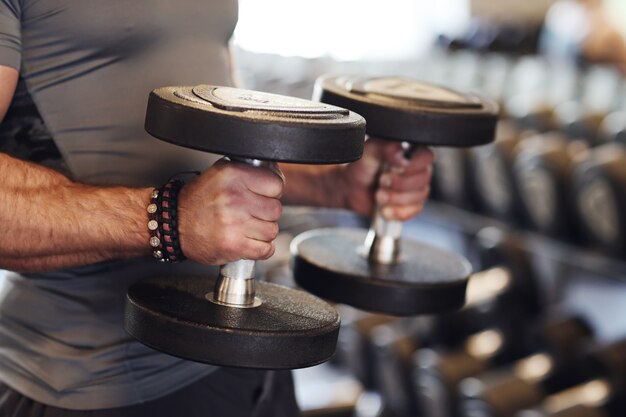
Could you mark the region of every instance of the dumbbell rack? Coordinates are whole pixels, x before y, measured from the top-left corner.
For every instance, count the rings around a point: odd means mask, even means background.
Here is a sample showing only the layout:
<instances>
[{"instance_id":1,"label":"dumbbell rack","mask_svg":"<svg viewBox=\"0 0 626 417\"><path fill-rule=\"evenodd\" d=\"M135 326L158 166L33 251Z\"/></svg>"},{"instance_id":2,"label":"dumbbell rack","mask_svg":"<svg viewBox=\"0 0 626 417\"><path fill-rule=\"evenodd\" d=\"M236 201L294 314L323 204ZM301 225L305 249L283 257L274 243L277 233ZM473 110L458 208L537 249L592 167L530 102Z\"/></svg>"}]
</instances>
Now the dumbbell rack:
<instances>
[{"instance_id":1,"label":"dumbbell rack","mask_svg":"<svg viewBox=\"0 0 626 417\"><path fill-rule=\"evenodd\" d=\"M520 238L538 270L542 289L543 302L549 307L558 305L574 309L589 317L597 325L600 338L612 338L626 335L626 304L612 303L612 299L626 299L626 260L612 258L600 253L596 252L525 230L513 230L510 225L495 219L477 214L445 203L431 201L426 206L423 214L407 225L407 233L422 236L429 231L440 235L447 245L456 245L456 249L464 253L475 263L475 258L472 254L472 237L485 227L494 227L513 233Z\"/></svg>"},{"instance_id":2,"label":"dumbbell rack","mask_svg":"<svg viewBox=\"0 0 626 417\"><path fill-rule=\"evenodd\" d=\"M578 247L525 230L516 230L506 223L440 202L429 201L421 215L407 223L404 230L406 236L417 239L427 239L432 244L467 255L477 272L480 268L475 243L475 235L485 227L493 227L512 233L522 241L539 273L542 300L548 311L562 309L579 313L591 323L599 341L611 341L626 336L626 306L623 302L626 297L626 261L610 258L602 254ZM318 381L325 381L325 386L344 389L344 385L351 387L358 383L347 370L326 365L319 369L315 368L296 372L296 379L305 409L315 410L316 399L327 401L333 396L322 394ZM289 210L292 219L307 218L313 223L333 226L350 224L363 226L367 220L346 211L330 209L291 208ZM365 394L354 394L360 398L366 398L370 411L385 406L377 403L384 400L376 393L365 391ZM354 401L353 397L346 395L341 398L346 402ZM308 228L311 224L301 224L295 229ZM330 405L324 405L324 410L329 412Z\"/></svg>"}]
</instances>

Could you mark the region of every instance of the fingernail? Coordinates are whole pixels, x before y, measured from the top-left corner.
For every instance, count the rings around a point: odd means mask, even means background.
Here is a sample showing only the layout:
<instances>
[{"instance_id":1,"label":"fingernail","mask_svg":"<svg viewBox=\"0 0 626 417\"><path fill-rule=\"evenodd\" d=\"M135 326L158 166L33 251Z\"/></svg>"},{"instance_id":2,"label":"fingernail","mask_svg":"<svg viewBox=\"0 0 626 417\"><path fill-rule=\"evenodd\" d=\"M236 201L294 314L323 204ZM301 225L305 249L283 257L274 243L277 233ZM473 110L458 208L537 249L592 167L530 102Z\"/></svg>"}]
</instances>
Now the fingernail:
<instances>
[{"instance_id":1,"label":"fingernail","mask_svg":"<svg viewBox=\"0 0 626 417\"><path fill-rule=\"evenodd\" d=\"M408 160L405 156L405 151L401 150L394 155L394 158L398 164L406 167L407 166L410 164L410 157Z\"/></svg>"},{"instance_id":2,"label":"fingernail","mask_svg":"<svg viewBox=\"0 0 626 417\"><path fill-rule=\"evenodd\" d=\"M389 207L386 207L382 209L382 214L384 217L388 219L392 219L394 215L394 211L393 208Z\"/></svg>"},{"instance_id":3,"label":"fingernail","mask_svg":"<svg viewBox=\"0 0 626 417\"><path fill-rule=\"evenodd\" d=\"M379 185L382 187L390 187L392 184L392 180L391 175L387 174L382 174L379 180Z\"/></svg>"},{"instance_id":4,"label":"fingernail","mask_svg":"<svg viewBox=\"0 0 626 417\"><path fill-rule=\"evenodd\" d=\"M376 200L378 204L386 204L389 200L389 193L383 190L378 190L376 193Z\"/></svg>"}]
</instances>

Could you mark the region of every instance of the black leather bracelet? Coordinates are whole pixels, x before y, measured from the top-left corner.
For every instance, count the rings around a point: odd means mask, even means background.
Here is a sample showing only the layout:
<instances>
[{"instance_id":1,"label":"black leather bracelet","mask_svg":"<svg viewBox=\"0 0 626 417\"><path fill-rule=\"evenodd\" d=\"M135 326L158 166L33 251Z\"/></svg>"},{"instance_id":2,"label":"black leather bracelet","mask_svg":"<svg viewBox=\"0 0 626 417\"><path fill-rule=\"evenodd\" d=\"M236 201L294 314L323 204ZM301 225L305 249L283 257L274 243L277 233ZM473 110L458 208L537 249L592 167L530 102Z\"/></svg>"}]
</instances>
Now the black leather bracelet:
<instances>
[{"instance_id":1,"label":"black leather bracelet","mask_svg":"<svg viewBox=\"0 0 626 417\"><path fill-rule=\"evenodd\" d=\"M183 181L176 179L170 179L159 191L157 199L157 205L158 229L160 237L162 260L168 262L180 262L186 259L181 249L178 231L178 195L184 184Z\"/></svg>"},{"instance_id":2,"label":"black leather bracelet","mask_svg":"<svg viewBox=\"0 0 626 417\"><path fill-rule=\"evenodd\" d=\"M200 172L192 171L188 172L183 172L173 175L161 188L153 190L151 194L151 201L147 208L148 216L148 229L150 233L149 244L152 250L153 257L157 260L163 262L180 262L186 259L181 247L178 230L178 199L179 193L185 183L176 177L187 174L200 175Z\"/></svg>"}]
</instances>

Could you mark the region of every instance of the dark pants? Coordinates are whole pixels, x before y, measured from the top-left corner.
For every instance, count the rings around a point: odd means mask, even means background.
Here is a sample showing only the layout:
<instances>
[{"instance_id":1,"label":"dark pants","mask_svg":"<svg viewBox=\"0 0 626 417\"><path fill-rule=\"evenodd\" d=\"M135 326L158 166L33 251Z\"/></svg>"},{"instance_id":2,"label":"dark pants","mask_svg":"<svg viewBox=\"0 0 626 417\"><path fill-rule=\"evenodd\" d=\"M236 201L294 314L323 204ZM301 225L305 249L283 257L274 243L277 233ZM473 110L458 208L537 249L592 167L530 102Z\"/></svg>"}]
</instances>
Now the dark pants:
<instances>
[{"instance_id":1,"label":"dark pants","mask_svg":"<svg viewBox=\"0 0 626 417\"><path fill-rule=\"evenodd\" d=\"M84 411L63 409L42 404L28 398L0 382L0 417L240 417L269 417L273 416L288 417L299 416L299 411L295 400L292 377L290 371L262 371L222 368L199 381L169 395L146 403L120 408Z\"/></svg>"}]
</instances>

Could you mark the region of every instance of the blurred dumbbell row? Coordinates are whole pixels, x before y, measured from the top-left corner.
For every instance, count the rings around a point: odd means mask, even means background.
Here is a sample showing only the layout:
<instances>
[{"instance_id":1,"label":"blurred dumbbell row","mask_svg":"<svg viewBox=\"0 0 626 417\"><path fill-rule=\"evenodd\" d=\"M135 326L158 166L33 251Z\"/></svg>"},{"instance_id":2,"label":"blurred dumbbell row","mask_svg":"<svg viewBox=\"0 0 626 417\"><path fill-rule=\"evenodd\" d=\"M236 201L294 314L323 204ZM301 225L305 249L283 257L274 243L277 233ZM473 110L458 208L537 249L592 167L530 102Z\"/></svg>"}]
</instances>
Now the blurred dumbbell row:
<instances>
[{"instance_id":1,"label":"blurred dumbbell row","mask_svg":"<svg viewBox=\"0 0 626 417\"><path fill-rule=\"evenodd\" d=\"M521 131L507 122L503 122L495 144L469 150L451 149L438 149L433 182L433 197L451 204L498 218L518 227L524 227L552 237L599 249L612 256L623 257L626 253L626 145L614 142L593 147L586 141L569 139L559 132L542 133Z\"/></svg>"},{"instance_id":2,"label":"blurred dumbbell row","mask_svg":"<svg viewBox=\"0 0 626 417\"><path fill-rule=\"evenodd\" d=\"M337 352L332 365L352 375L368 393L355 402L353 408L344 407L327 414L320 410L310 415L326 415L396 417L478 417L591 416L622 417L626 411L626 339L609 342L596 340L593 329L584 316L539 303L540 280L519 241L493 229L486 229L476 237L484 269L470 277L466 306L458 312L436 317L400 318L370 314L341 306L342 324ZM359 401L371 401L372 394L381 400L378 407L359 407Z\"/></svg>"},{"instance_id":3,"label":"blurred dumbbell row","mask_svg":"<svg viewBox=\"0 0 626 417\"><path fill-rule=\"evenodd\" d=\"M434 61L444 75L436 81L459 88L481 90L500 102L503 120L500 125L496 143L471 150L439 149L433 184L433 195L446 202L504 220L518 227L525 227L552 237L599 249L612 256L620 258L626 255L626 132L626 82L616 69L605 66L595 66L583 71L570 64L550 62L542 58L529 56L514 60L500 55L481 55L464 52L455 54L439 54Z\"/></svg>"},{"instance_id":4,"label":"blurred dumbbell row","mask_svg":"<svg viewBox=\"0 0 626 417\"><path fill-rule=\"evenodd\" d=\"M315 78L321 72L357 72L385 75L391 74L404 75L461 89L482 91L500 103L503 116L496 143L470 150L452 149L438 149L432 194L435 199L506 221L517 227L527 228L552 237L595 248L615 257L624 257L626 251L626 83L618 71L610 67L596 66L583 71L570 64L550 62L541 57L531 56L513 58L497 54L481 54L465 51L452 53L435 50L430 56L411 62L336 62L329 60L244 55L243 61L255 71L249 71L247 82L257 89L310 97Z\"/></svg>"}]
</instances>

